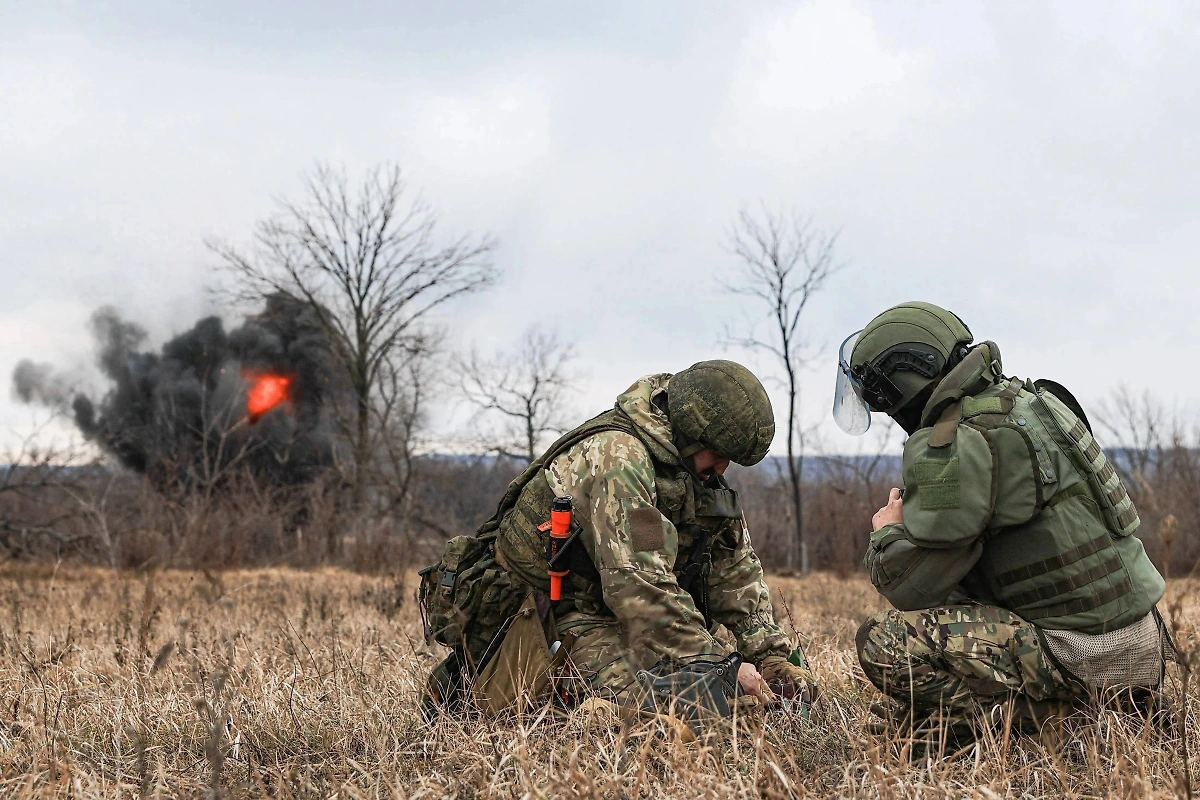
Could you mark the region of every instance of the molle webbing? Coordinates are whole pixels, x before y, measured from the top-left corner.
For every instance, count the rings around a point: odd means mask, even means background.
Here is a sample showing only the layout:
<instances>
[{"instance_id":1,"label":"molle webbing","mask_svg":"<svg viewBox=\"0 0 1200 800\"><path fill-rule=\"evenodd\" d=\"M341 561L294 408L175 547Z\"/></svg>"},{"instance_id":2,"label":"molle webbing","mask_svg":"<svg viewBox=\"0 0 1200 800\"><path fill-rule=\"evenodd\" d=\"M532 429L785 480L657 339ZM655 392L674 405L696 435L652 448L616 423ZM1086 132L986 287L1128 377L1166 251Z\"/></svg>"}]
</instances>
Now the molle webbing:
<instances>
[{"instance_id":1,"label":"molle webbing","mask_svg":"<svg viewBox=\"0 0 1200 800\"><path fill-rule=\"evenodd\" d=\"M1122 563L1118 554L1113 552L1108 559L1085 570L1068 577L1021 592L1012 594L1004 593L1003 598L1010 606L1023 608L1031 604L1051 600L1082 588L1122 569ZM1094 601L1090 601L1088 607L1095 607Z\"/></svg>"},{"instance_id":2,"label":"molle webbing","mask_svg":"<svg viewBox=\"0 0 1200 800\"><path fill-rule=\"evenodd\" d=\"M1061 617L1085 613L1132 593L1133 589L1129 578L1126 574L1119 582L1096 594L1088 597L1072 599L1056 605L1034 609L1023 609L1019 612L1021 616L1031 621L1053 617Z\"/></svg>"},{"instance_id":3,"label":"molle webbing","mask_svg":"<svg viewBox=\"0 0 1200 800\"><path fill-rule=\"evenodd\" d=\"M1095 499L1100 505L1106 522L1113 535L1124 536L1132 534L1140 524L1138 513L1116 470L1108 460L1086 424L1063 406L1062 412L1046 401L1044 395L1039 393L1031 397L1031 406L1046 426L1057 443L1068 453L1079 470L1086 476Z\"/></svg>"},{"instance_id":4,"label":"molle webbing","mask_svg":"<svg viewBox=\"0 0 1200 800\"><path fill-rule=\"evenodd\" d=\"M1106 533L1058 555L997 575L993 581L1001 587L1038 577L1073 564L1080 560L1103 550L1111 545L1111 537Z\"/></svg>"},{"instance_id":5,"label":"molle webbing","mask_svg":"<svg viewBox=\"0 0 1200 800\"><path fill-rule=\"evenodd\" d=\"M710 528L703 528L698 537L692 544L688 559L681 570L676 574L679 587L691 595L697 608L704 617L706 627L712 627L708 601L707 580L704 567L709 553L709 541L714 531Z\"/></svg>"}]
</instances>

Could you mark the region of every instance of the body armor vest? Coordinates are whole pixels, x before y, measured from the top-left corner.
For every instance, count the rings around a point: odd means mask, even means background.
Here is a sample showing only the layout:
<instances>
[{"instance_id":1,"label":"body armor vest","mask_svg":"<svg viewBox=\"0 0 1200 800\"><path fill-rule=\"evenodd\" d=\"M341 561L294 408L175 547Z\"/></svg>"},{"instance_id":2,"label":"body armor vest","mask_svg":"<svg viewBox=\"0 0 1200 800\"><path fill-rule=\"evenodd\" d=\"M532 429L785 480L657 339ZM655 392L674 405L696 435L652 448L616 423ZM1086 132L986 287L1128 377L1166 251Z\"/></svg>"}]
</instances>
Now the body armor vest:
<instances>
[{"instance_id":1,"label":"body armor vest","mask_svg":"<svg viewBox=\"0 0 1200 800\"><path fill-rule=\"evenodd\" d=\"M737 496L719 476L702 486L663 446L647 435L619 408L604 412L562 436L509 485L494 517L479 530L481 535L495 529L497 561L514 577L536 590L548 592L545 523L549 518L554 492L544 474L553 460L590 436L609 431L620 431L637 437L651 454L655 477L655 507L675 526L679 536L679 548L674 570L681 588L691 593L699 610L708 618L705 589L712 548L720 538L736 534L733 527L742 516ZM582 544L576 541L566 559L571 573L564 588L564 600L591 614L604 611L599 574ZM577 508L576 519L583 517Z\"/></svg>"},{"instance_id":2,"label":"body armor vest","mask_svg":"<svg viewBox=\"0 0 1200 800\"><path fill-rule=\"evenodd\" d=\"M1165 590L1165 583L1147 556L1140 540L1131 536L1141 520L1117 472L1096 442L1072 397L1055 384L1063 399L1033 383L1004 379L951 404L941 414L913 474L934 475L932 465L971 458L964 448L979 438L962 427L980 433L991 453L992 487L961 487L961 491L990 491L982 556L962 584L976 599L999 604L1040 627L1099 634L1122 628L1148 615ZM920 485L930 502L937 485Z\"/></svg>"}]
</instances>

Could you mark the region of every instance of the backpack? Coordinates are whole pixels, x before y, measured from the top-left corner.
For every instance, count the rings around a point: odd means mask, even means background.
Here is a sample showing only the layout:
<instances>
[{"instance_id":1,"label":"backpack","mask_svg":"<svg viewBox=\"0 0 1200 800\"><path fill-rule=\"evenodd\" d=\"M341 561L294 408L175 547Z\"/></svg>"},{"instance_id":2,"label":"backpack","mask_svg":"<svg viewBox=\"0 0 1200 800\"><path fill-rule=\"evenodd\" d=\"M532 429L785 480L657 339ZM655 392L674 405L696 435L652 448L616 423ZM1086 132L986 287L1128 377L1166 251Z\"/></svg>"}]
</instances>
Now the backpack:
<instances>
[{"instance_id":1,"label":"backpack","mask_svg":"<svg viewBox=\"0 0 1200 800\"><path fill-rule=\"evenodd\" d=\"M515 579L497 563L495 556L495 530L478 535L458 536L447 542L440 561L421 570L418 596L426 642L436 642L451 649L451 654L436 667L430 677L423 706L428 709L430 701L441 706L451 706L460 701L466 677L477 675L489 661L502 641L507 624L533 589Z\"/></svg>"}]
</instances>

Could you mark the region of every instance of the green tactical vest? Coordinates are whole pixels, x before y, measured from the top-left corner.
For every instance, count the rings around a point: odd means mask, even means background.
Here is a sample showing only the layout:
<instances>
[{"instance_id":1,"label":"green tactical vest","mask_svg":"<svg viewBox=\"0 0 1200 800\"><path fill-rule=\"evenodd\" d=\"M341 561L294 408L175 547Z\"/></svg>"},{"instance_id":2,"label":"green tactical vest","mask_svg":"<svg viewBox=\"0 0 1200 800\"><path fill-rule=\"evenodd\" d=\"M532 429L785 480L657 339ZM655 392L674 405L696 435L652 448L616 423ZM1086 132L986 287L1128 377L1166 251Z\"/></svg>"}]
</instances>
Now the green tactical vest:
<instances>
[{"instance_id":1,"label":"green tactical vest","mask_svg":"<svg viewBox=\"0 0 1200 800\"><path fill-rule=\"evenodd\" d=\"M963 581L963 588L977 599L1001 605L1042 628L1098 634L1124 627L1147 615L1164 592L1166 585L1134 533L1140 522L1132 500L1086 424L1068 405L1078 406L1063 389L1067 402L1033 383L999 378L999 360L986 364L969 357L944 380L926 408L926 419L935 414L937 423L914 434L905 447L905 523L915 540L930 546L950 546L984 532L984 548L976 566ZM935 408L946 383L958 387Z\"/></svg>"},{"instance_id":2,"label":"green tactical vest","mask_svg":"<svg viewBox=\"0 0 1200 800\"><path fill-rule=\"evenodd\" d=\"M641 430L622 410L615 408L601 414L562 436L509 485L494 516L479 530L481 535L496 529L496 560L514 577L536 590L548 593L549 583L545 553L547 533L538 528L550 518L550 507L555 494L544 474L552 460L587 438L606 431L620 431L637 437L651 454L655 477L656 508L675 526L680 538L675 568L681 587L692 594L699 609L707 617L705 587L713 547L735 545L741 512L736 493L719 477L713 486L698 485L691 474L679 463L677 457ZM575 543L569 562L571 573L564 588L564 601L587 613L605 613L599 576L582 543ZM576 512L577 521L584 516Z\"/></svg>"}]
</instances>

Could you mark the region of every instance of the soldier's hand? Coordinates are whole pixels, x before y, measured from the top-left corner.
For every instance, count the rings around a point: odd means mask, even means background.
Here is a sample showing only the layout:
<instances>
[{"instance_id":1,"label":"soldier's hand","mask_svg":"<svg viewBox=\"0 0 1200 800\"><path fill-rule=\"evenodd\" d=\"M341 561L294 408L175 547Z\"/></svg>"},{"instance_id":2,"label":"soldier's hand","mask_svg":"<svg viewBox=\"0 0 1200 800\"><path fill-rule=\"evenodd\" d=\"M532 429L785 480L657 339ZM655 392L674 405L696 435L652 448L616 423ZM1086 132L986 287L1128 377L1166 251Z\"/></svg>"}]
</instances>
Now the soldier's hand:
<instances>
[{"instance_id":1,"label":"soldier's hand","mask_svg":"<svg viewBox=\"0 0 1200 800\"><path fill-rule=\"evenodd\" d=\"M872 519L873 531L877 531L889 524L903 523L902 499L900 489L894 487L890 490L888 503L877 511Z\"/></svg>"},{"instance_id":2,"label":"soldier's hand","mask_svg":"<svg viewBox=\"0 0 1200 800\"><path fill-rule=\"evenodd\" d=\"M773 702L775 698L767 682L754 665L744 661L740 666L738 672L738 682L745 693L755 697L765 705Z\"/></svg>"},{"instance_id":3,"label":"soldier's hand","mask_svg":"<svg viewBox=\"0 0 1200 800\"><path fill-rule=\"evenodd\" d=\"M798 666L787 659L779 656L767 656L760 664L762 675L770 686L780 686L782 695L789 699L795 699L806 705L810 704L817 697L817 686L813 673L805 667Z\"/></svg>"}]
</instances>

